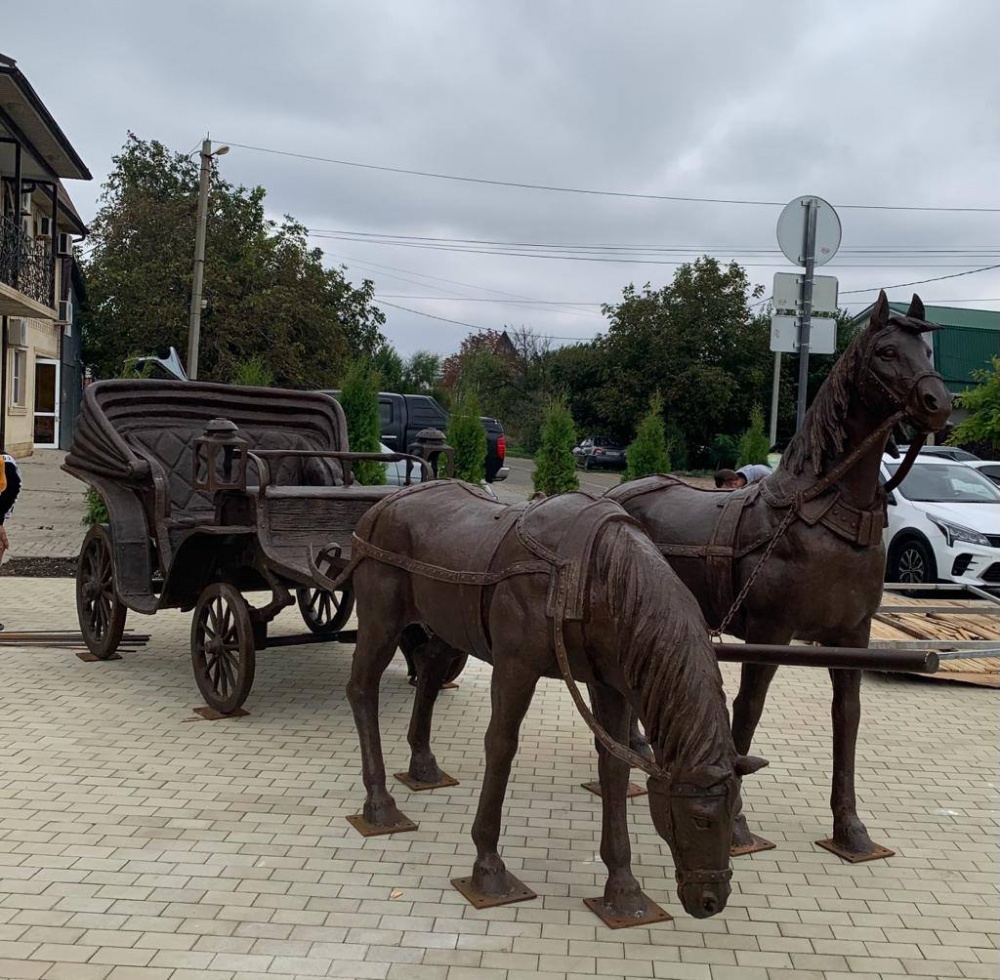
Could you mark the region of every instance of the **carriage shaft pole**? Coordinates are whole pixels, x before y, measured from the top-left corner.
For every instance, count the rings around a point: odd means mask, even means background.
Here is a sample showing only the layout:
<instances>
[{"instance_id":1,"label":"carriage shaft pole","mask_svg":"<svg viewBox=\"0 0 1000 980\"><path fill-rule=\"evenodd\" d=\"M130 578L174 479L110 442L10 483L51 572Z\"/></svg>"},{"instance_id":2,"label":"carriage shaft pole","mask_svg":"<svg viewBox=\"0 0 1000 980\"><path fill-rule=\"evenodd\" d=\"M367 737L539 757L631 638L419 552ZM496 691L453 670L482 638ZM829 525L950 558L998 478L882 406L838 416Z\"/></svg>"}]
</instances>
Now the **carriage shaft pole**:
<instances>
[{"instance_id":1,"label":"carriage shaft pole","mask_svg":"<svg viewBox=\"0 0 1000 980\"><path fill-rule=\"evenodd\" d=\"M832 668L933 673L938 670L939 659L935 651L871 649L844 647L821 647L754 644L722 643L713 645L718 660L726 662L742 662L780 666L802 666Z\"/></svg>"}]
</instances>

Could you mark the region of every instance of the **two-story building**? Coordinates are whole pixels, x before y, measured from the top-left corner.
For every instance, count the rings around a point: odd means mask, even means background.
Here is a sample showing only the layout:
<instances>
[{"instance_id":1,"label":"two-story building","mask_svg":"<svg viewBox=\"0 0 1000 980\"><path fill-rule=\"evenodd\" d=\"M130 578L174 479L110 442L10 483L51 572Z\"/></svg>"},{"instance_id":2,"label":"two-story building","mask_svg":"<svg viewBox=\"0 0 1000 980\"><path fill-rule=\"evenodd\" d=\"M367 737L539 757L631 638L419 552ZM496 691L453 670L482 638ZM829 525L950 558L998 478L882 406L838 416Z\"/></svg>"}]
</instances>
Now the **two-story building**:
<instances>
[{"instance_id":1,"label":"two-story building","mask_svg":"<svg viewBox=\"0 0 1000 980\"><path fill-rule=\"evenodd\" d=\"M15 455L27 455L37 448L66 447L82 389L81 344L73 299L82 289L74 258L75 242L87 232L62 183L65 179L90 180L91 174L14 60L0 53L0 321L2 325L0 357L0 445Z\"/></svg>"}]
</instances>

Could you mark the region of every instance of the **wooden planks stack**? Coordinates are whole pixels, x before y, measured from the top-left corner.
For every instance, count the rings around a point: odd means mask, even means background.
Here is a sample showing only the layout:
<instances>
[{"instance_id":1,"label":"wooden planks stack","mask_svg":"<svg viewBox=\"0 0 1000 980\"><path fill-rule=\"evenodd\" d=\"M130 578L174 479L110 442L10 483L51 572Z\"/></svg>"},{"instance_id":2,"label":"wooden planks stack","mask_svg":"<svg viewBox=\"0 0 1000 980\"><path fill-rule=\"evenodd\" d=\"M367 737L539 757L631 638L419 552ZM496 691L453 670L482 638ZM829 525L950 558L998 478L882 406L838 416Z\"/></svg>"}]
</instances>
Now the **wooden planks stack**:
<instances>
[{"instance_id":1,"label":"wooden planks stack","mask_svg":"<svg viewBox=\"0 0 1000 980\"><path fill-rule=\"evenodd\" d=\"M909 639L941 641L941 649L946 650L948 641L995 641L1000 648L1000 618L995 611L990 615L991 604L984 601L935 598L931 600L914 599L898 593L886 593L883 598L883 606L913 606L913 612L879 612L872 623L871 640L876 641L894 641L903 645ZM991 657L983 659L964 659L942 660L937 675L928 675L941 680L957 680L1000 688L1000 658ZM961 613L925 611L927 606L934 607L946 606L962 609Z\"/></svg>"}]
</instances>

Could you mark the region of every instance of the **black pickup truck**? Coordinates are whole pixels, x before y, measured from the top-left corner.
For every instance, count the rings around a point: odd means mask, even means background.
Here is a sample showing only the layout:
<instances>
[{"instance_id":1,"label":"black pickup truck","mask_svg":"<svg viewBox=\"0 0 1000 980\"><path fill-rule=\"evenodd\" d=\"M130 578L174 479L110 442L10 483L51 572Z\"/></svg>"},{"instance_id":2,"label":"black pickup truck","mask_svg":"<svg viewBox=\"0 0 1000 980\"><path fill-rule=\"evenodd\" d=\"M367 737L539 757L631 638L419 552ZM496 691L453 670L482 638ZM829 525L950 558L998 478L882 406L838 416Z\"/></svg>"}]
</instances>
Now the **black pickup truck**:
<instances>
[{"instance_id":1,"label":"black pickup truck","mask_svg":"<svg viewBox=\"0 0 1000 980\"><path fill-rule=\"evenodd\" d=\"M431 427L446 431L449 420L448 412L432 397L427 395L379 392L379 401L382 441L392 450L405 452L420 430ZM505 436L503 427L499 420L482 416L482 422L487 435L486 480L490 482L506 480L510 470L505 466ZM328 391L335 398L339 398L339 391Z\"/></svg>"}]
</instances>

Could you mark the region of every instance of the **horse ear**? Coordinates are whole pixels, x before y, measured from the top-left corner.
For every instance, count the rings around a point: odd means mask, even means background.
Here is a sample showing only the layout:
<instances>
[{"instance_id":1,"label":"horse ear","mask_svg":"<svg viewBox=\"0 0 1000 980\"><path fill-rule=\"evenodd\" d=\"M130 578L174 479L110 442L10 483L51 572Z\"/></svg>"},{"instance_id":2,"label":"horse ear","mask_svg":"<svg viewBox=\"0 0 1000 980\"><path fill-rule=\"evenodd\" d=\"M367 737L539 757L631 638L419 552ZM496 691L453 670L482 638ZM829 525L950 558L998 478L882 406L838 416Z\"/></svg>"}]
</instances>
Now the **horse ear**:
<instances>
[{"instance_id":1,"label":"horse ear","mask_svg":"<svg viewBox=\"0 0 1000 980\"><path fill-rule=\"evenodd\" d=\"M886 294L884 290L880 290L879 296L873 308L870 321L871 326L877 328L881 328L887 325L890 311Z\"/></svg>"},{"instance_id":2,"label":"horse ear","mask_svg":"<svg viewBox=\"0 0 1000 980\"><path fill-rule=\"evenodd\" d=\"M742 777L753 773L765 767L769 764L767 760L762 758L750 756L739 756L736 761L735 766L736 774Z\"/></svg>"},{"instance_id":3,"label":"horse ear","mask_svg":"<svg viewBox=\"0 0 1000 980\"><path fill-rule=\"evenodd\" d=\"M907 317L922 321L926 321L925 309L924 305L917 294L914 293L907 313Z\"/></svg>"}]
</instances>

